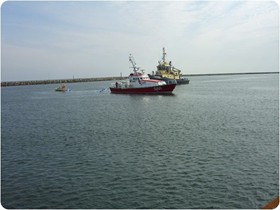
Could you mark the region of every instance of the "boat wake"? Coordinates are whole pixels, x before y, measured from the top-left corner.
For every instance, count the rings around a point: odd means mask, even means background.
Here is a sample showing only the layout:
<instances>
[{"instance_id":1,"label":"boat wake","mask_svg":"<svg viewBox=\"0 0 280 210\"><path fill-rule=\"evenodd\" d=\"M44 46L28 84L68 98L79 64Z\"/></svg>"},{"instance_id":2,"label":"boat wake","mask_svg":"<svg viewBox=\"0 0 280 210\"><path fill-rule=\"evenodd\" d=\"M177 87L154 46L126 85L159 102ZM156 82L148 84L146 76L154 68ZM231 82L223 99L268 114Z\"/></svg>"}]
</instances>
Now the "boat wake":
<instances>
[{"instance_id":1,"label":"boat wake","mask_svg":"<svg viewBox=\"0 0 280 210\"><path fill-rule=\"evenodd\" d=\"M108 93L109 92L109 88L107 87L105 88L103 88L99 90L99 93Z\"/></svg>"}]
</instances>

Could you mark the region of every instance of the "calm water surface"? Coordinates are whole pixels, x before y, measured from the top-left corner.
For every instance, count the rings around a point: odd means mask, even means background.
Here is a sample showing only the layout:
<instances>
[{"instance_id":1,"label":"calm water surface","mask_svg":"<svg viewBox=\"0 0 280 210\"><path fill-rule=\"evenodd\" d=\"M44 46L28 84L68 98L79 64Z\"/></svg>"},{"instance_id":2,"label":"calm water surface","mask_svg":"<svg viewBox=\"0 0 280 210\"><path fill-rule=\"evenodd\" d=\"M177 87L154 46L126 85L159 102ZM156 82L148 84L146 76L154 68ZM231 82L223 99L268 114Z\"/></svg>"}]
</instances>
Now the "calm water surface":
<instances>
[{"instance_id":1,"label":"calm water surface","mask_svg":"<svg viewBox=\"0 0 280 210\"><path fill-rule=\"evenodd\" d=\"M53 91L58 85L49 85L6 87L1 90L1 203L6 208L130 208L260 208L279 194L279 74L269 75L251 75L190 77L190 84L175 87L174 95L164 96L134 95L115 95L101 89L106 87L112 82L73 83L68 85L72 91L63 93Z\"/></svg>"}]
</instances>

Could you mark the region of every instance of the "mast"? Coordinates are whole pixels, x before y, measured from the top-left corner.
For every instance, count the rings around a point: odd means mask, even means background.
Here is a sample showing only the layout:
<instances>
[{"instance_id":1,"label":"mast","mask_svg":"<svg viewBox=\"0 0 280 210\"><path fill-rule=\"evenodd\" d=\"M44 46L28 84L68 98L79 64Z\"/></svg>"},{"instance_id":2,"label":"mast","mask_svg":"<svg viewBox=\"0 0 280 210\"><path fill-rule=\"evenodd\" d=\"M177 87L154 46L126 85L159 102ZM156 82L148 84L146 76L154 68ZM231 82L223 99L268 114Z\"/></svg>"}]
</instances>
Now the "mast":
<instances>
[{"instance_id":1,"label":"mast","mask_svg":"<svg viewBox=\"0 0 280 210\"><path fill-rule=\"evenodd\" d=\"M164 46L163 48L163 55L162 59L165 64L165 58L166 54Z\"/></svg>"},{"instance_id":2,"label":"mast","mask_svg":"<svg viewBox=\"0 0 280 210\"><path fill-rule=\"evenodd\" d=\"M129 57L129 61L131 62L134 73L137 75L137 70L140 68L136 67L136 63L133 56L130 54Z\"/></svg>"}]
</instances>

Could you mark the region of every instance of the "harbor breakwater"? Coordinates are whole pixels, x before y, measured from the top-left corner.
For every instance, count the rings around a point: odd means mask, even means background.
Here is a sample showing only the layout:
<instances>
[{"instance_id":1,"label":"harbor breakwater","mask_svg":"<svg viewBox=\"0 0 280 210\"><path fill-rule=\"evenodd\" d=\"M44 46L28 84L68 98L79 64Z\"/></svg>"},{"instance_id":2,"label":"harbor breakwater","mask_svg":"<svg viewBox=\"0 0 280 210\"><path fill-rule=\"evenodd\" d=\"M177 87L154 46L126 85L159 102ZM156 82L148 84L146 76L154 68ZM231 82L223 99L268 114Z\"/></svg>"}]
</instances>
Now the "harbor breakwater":
<instances>
[{"instance_id":1,"label":"harbor breakwater","mask_svg":"<svg viewBox=\"0 0 280 210\"><path fill-rule=\"evenodd\" d=\"M194 74L182 75L185 76L216 76L231 75L241 75L256 74L279 74L279 72L247 72L243 73L220 73L204 74Z\"/></svg>"},{"instance_id":2,"label":"harbor breakwater","mask_svg":"<svg viewBox=\"0 0 280 210\"><path fill-rule=\"evenodd\" d=\"M19 81L15 81L1 82L1 87L13 86L28 85L32 85L51 84L67 83L86 82L102 81L119 80L126 79L129 77L101 77L97 78L90 78L62 79L42 80ZM210 76L229 75L233 75L252 74L279 74L279 72L249 72L245 73L224 73L204 74L195 74L181 75L185 77L192 76Z\"/></svg>"},{"instance_id":3,"label":"harbor breakwater","mask_svg":"<svg viewBox=\"0 0 280 210\"><path fill-rule=\"evenodd\" d=\"M67 83L86 82L102 81L119 80L125 79L128 77L101 77L99 78L85 78L67 79L63 79L45 80L39 80L21 81L15 81L1 82L1 87L13 86L28 85L33 85L50 84L54 84Z\"/></svg>"}]
</instances>

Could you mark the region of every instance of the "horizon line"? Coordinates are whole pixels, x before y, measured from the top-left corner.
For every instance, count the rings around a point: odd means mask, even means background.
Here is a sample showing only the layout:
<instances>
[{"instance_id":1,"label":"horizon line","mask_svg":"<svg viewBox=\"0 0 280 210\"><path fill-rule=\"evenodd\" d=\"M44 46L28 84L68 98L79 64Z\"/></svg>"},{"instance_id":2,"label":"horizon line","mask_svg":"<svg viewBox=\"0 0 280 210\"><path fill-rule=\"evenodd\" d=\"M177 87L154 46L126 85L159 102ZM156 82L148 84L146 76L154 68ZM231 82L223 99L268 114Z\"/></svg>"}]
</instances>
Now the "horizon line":
<instances>
[{"instance_id":1,"label":"horizon line","mask_svg":"<svg viewBox=\"0 0 280 210\"><path fill-rule=\"evenodd\" d=\"M98 77L78 78L58 79L48 79L32 80L12 81L1 81L1 87L10 86L29 85L44 84L48 84L67 83L84 82L103 81L108 81L118 79L122 79L127 78L127 76L123 77L124 76L109 76L107 77ZM231 75L235 75L254 74L279 74L279 72L247 72L243 73L215 73L195 74L182 74L183 77L192 76L214 76Z\"/></svg>"}]
</instances>

